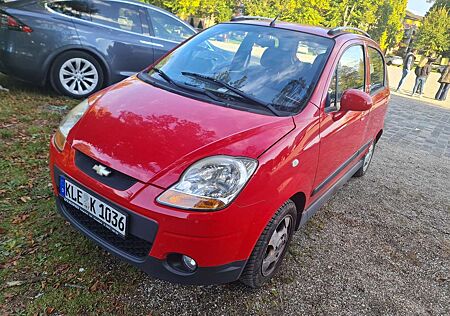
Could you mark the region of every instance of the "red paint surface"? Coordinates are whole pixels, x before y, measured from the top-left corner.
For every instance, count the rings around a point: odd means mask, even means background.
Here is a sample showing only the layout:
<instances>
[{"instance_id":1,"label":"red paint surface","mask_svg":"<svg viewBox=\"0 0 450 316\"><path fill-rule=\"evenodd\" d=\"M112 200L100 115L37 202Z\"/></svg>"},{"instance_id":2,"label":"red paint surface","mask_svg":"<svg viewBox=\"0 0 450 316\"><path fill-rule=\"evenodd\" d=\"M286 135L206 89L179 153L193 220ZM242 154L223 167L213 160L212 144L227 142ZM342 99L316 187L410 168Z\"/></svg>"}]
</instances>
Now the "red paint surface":
<instances>
[{"instance_id":1,"label":"red paint surface","mask_svg":"<svg viewBox=\"0 0 450 316\"><path fill-rule=\"evenodd\" d=\"M374 139L382 130L389 97L389 88L384 89L371 96L373 105L367 111L348 111L328 114L324 110L326 93L335 65L346 46L355 43L377 47L374 41L352 34L338 36L333 50L309 103L301 113L292 117L280 117L251 113L223 107L181 96L152 86L132 77L103 91L91 98L92 107L69 134L64 152L58 152L52 141L50 151L51 171L55 165L68 175L99 194L131 211L144 215L158 222L159 228L150 255L160 259L173 252L182 253L193 257L201 267L221 265L235 261L247 259L266 224L281 205L292 196L299 193L306 197L306 208L338 180L339 175L317 194L311 197L312 191L369 140ZM225 209L215 212L197 212L181 210L160 205L154 200L163 190L178 180L180 175L189 165L202 158L218 154L256 158L259 163L258 169L238 197ZM74 149L79 150L108 166L136 178L139 182L126 191L117 191L98 182L78 170L74 163ZM279 27L296 29L325 36L326 32L319 28L299 26L283 23ZM297 158L300 163L295 169L291 162ZM366 93L369 88L370 76L366 77ZM351 168L351 163L341 174Z\"/></svg>"}]
</instances>

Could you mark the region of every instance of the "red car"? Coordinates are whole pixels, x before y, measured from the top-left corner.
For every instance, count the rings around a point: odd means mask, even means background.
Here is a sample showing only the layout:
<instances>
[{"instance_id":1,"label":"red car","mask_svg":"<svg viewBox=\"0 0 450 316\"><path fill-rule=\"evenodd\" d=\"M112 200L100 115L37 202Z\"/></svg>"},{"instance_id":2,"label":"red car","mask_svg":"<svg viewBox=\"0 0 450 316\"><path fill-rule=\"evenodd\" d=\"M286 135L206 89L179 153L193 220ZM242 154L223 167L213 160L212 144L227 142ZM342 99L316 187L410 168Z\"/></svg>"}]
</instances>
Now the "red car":
<instances>
[{"instance_id":1,"label":"red car","mask_svg":"<svg viewBox=\"0 0 450 316\"><path fill-rule=\"evenodd\" d=\"M63 121L51 141L50 166L58 210L73 226L111 253L158 278L180 283L197 284L224 283L239 280L251 287L258 287L271 278L279 269L293 233L302 225L352 176L362 176L369 166L377 142L382 134L389 94L384 57L379 46L365 34L350 33L347 28L327 29L245 17L206 29L182 44L144 71L97 93L74 108Z\"/></svg>"}]
</instances>

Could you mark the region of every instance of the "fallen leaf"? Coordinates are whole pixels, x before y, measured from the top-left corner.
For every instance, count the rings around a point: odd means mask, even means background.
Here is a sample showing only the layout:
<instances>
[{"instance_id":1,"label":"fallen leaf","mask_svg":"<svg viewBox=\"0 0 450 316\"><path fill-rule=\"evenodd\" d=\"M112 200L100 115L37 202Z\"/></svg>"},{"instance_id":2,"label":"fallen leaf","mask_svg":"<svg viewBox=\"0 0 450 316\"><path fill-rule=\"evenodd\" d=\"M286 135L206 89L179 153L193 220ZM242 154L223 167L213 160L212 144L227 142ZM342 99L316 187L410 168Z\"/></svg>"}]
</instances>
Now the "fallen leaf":
<instances>
[{"instance_id":1,"label":"fallen leaf","mask_svg":"<svg viewBox=\"0 0 450 316\"><path fill-rule=\"evenodd\" d=\"M20 197L20 200L25 203L31 200L32 199L28 196L22 196L24 197Z\"/></svg>"},{"instance_id":2,"label":"fallen leaf","mask_svg":"<svg viewBox=\"0 0 450 316\"><path fill-rule=\"evenodd\" d=\"M8 287L10 287L19 286L28 282L25 281L20 280L16 281L10 281L6 283Z\"/></svg>"},{"instance_id":3,"label":"fallen leaf","mask_svg":"<svg viewBox=\"0 0 450 316\"><path fill-rule=\"evenodd\" d=\"M3 234L7 231L5 229L0 227L0 234Z\"/></svg>"},{"instance_id":4,"label":"fallen leaf","mask_svg":"<svg viewBox=\"0 0 450 316\"><path fill-rule=\"evenodd\" d=\"M59 266L55 269L55 270L53 274L54 275L61 274L67 272L70 268L70 264L63 264Z\"/></svg>"},{"instance_id":5,"label":"fallen leaf","mask_svg":"<svg viewBox=\"0 0 450 316\"><path fill-rule=\"evenodd\" d=\"M98 290L99 285L99 281L98 280L88 289L93 292Z\"/></svg>"},{"instance_id":6,"label":"fallen leaf","mask_svg":"<svg viewBox=\"0 0 450 316\"><path fill-rule=\"evenodd\" d=\"M25 221L30 215L28 214L22 214L20 215L19 215L13 218L12 223L15 224L19 224Z\"/></svg>"},{"instance_id":7,"label":"fallen leaf","mask_svg":"<svg viewBox=\"0 0 450 316\"><path fill-rule=\"evenodd\" d=\"M92 293L93 292L106 289L107 287L105 283L104 285L104 283L97 280L89 289Z\"/></svg>"},{"instance_id":8,"label":"fallen leaf","mask_svg":"<svg viewBox=\"0 0 450 316\"><path fill-rule=\"evenodd\" d=\"M46 310L46 314L49 315L53 313L55 309L56 308L51 307L47 307Z\"/></svg>"}]
</instances>

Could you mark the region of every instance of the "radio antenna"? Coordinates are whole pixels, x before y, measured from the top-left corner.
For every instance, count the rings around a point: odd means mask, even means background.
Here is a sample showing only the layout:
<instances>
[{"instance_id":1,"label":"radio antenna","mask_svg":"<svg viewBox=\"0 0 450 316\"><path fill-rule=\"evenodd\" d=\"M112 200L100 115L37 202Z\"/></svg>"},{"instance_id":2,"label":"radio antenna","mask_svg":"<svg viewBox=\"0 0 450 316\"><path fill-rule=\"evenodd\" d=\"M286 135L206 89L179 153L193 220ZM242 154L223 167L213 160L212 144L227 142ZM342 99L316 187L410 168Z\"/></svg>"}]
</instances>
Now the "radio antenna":
<instances>
[{"instance_id":1,"label":"radio antenna","mask_svg":"<svg viewBox=\"0 0 450 316\"><path fill-rule=\"evenodd\" d=\"M271 27L275 26L275 23L279 16L279 14L270 22L269 26Z\"/></svg>"}]
</instances>

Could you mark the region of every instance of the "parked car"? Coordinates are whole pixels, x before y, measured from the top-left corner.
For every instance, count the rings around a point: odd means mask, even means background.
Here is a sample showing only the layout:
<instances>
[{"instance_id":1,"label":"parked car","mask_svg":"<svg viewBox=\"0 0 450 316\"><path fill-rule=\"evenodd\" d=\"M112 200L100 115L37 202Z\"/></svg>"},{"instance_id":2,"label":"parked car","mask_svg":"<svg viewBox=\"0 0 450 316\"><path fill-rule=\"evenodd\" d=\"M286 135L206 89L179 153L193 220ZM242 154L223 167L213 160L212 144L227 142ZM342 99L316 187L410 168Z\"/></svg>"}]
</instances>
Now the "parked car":
<instances>
[{"instance_id":1,"label":"parked car","mask_svg":"<svg viewBox=\"0 0 450 316\"><path fill-rule=\"evenodd\" d=\"M302 225L352 176L362 176L367 172L377 143L381 136L390 93L383 55L377 43L366 36L346 32L347 28L326 29L280 22L242 18L234 22L218 24L191 38L153 66L88 98L70 111L52 138L50 148L50 167L57 207L62 215L77 229L111 253L156 277L180 283L199 284L223 283L239 280L251 287L261 286L277 272L294 232ZM233 34L241 34L225 44L221 39Z\"/></svg>"},{"instance_id":2,"label":"parked car","mask_svg":"<svg viewBox=\"0 0 450 316\"><path fill-rule=\"evenodd\" d=\"M0 72L43 86L48 82L60 93L76 98L84 98L105 86L119 81L145 68L180 43L195 33L193 28L173 15L159 8L139 2L116 0L42 1L23 0L0 4Z\"/></svg>"},{"instance_id":3,"label":"parked car","mask_svg":"<svg viewBox=\"0 0 450 316\"><path fill-rule=\"evenodd\" d=\"M391 65L398 66L398 67L403 65L403 58L400 56L387 56L386 59L386 63L387 65Z\"/></svg>"}]
</instances>

